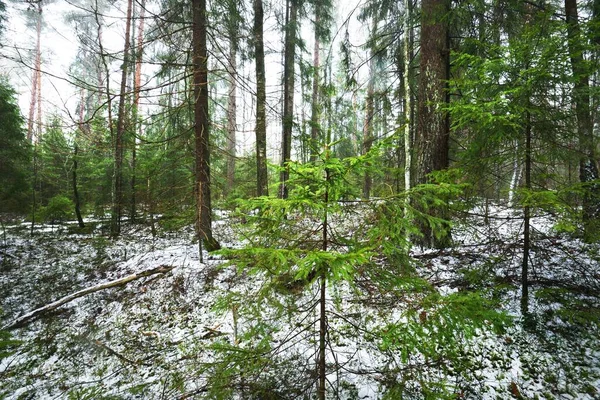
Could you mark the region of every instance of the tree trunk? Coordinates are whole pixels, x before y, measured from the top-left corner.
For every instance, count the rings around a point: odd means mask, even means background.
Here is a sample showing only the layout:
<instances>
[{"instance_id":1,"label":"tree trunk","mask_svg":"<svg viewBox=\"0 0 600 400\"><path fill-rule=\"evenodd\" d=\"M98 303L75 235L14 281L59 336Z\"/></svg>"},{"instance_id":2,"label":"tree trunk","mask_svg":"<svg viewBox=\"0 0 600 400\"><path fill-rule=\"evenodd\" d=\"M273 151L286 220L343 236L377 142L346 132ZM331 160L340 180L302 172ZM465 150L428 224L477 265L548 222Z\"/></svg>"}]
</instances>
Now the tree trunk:
<instances>
[{"instance_id":1,"label":"tree trunk","mask_svg":"<svg viewBox=\"0 0 600 400\"><path fill-rule=\"evenodd\" d=\"M117 122L117 127L114 144L114 156L113 189L114 195L111 222L111 235L116 236L120 235L122 211L124 202L123 171L124 147L124 140L126 125L125 105L127 88L127 75L131 42L131 27L133 0L128 0L127 4L127 8L125 32L125 41L123 53L123 59L119 98Z\"/></svg>"},{"instance_id":2,"label":"tree trunk","mask_svg":"<svg viewBox=\"0 0 600 400\"><path fill-rule=\"evenodd\" d=\"M229 34L229 60L228 65L230 81L228 100L227 116L228 120L227 137L227 169L226 174L227 178L226 195L233 189L235 181L236 151L236 140L237 118L236 120L237 106L236 102L237 96L237 50L238 44L237 35L238 33L236 28L230 21Z\"/></svg>"},{"instance_id":3,"label":"tree trunk","mask_svg":"<svg viewBox=\"0 0 600 400\"><path fill-rule=\"evenodd\" d=\"M369 79L367 89L367 93L365 109L365 120L363 128L363 139L362 154L365 155L371 150L374 139L373 134L374 100L375 63L376 50L377 22L377 17L373 16L373 27L371 33L371 41L369 57ZM370 163L367 163L366 168L363 185L363 199L369 199L372 185L372 179L370 171L369 172Z\"/></svg>"},{"instance_id":4,"label":"tree trunk","mask_svg":"<svg viewBox=\"0 0 600 400\"><path fill-rule=\"evenodd\" d=\"M404 168L404 189L407 194L411 188L412 145L412 134L411 130L412 120L411 115L413 104L411 100L412 94L410 86L411 82L411 72L412 46L411 39L413 31L412 27L411 4L410 0L404 0L405 16L404 45L404 74L403 78L404 94L404 155L405 159ZM405 217L408 217L408 207L410 199L407 195L404 211Z\"/></svg>"},{"instance_id":5,"label":"tree trunk","mask_svg":"<svg viewBox=\"0 0 600 400\"><path fill-rule=\"evenodd\" d=\"M131 176L130 187L131 191L130 208L130 219L132 223L135 222L137 209L136 190L137 147L137 134L141 137L142 131L142 127L139 121L139 109L141 90L141 72L143 57L143 42L144 34L145 12L145 0L141 0L140 6L138 30L137 34L135 71L134 74L134 87L133 122L131 129L132 131L132 141Z\"/></svg>"},{"instance_id":6,"label":"tree trunk","mask_svg":"<svg viewBox=\"0 0 600 400\"><path fill-rule=\"evenodd\" d=\"M36 38L36 46L35 61L32 79L32 86L29 113L27 135L27 140L31 142L37 139L39 142L39 137L35 139L34 132L34 126L36 106L37 104L38 112L37 118L38 124L38 131L40 128L41 115L40 114L41 106L40 102L41 94L40 85L41 87L41 42L42 20L42 3L40 0L37 5Z\"/></svg>"},{"instance_id":7,"label":"tree trunk","mask_svg":"<svg viewBox=\"0 0 600 400\"><path fill-rule=\"evenodd\" d=\"M202 259L202 245L206 247L207 251L213 251L220 248L218 242L213 238L212 233L210 174L209 121L208 69L207 38L206 0L192 0L193 24L193 84L194 106L195 154L196 165L195 170L195 191L197 212L196 231L199 242L199 252Z\"/></svg>"},{"instance_id":8,"label":"tree trunk","mask_svg":"<svg viewBox=\"0 0 600 400\"><path fill-rule=\"evenodd\" d=\"M565 9L567 24L568 41L571 65L575 83L573 96L575 104L575 111L577 119L577 127L580 157L579 168L580 183L584 184L583 207L584 237L586 241L593 241L599 237L598 228L600 228L600 186L591 182L598 179L599 175L595 157L593 134L593 124L590 109L589 73L586 69L584 57L584 49L578 19L577 1L573 0L565 0Z\"/></svg>"},{"instance_id":9,"label":"tree trunk","mask_svg":"<svg viewBox=\"0 0 600 400\"><path fill-rule=\"evenodd\" d=\"M77 180L78 160L78 145L79 133L84 133L84 91L85 90L81 89L81 93L79 113L79 119L78 130L75 131L74 146L73 159L72 180L73 194L75 206L75 211L78 222L80 229L85 227L81 213L80 204L80 198L78 190Z\"/></svg>"},{"instance_id":10,"label":"tree trunk","mask_svg":"<svg viewBox=\"0 0 600 400\"><path fill-rule=\"evenodd\" d=\"M310 150L310 161L313 162L317 161L320 126L319 117L319 87L320 51L320 40L318 32L320 20L320 8L315 4L315 25L314 40L313 67L314 71L313 76L312 94L311 115L311 130L309 152Z\"/></svg>"},{"instance_id":11,"label":"tree trunk","mask_svg":"<svg viewBox=\"0 0 600 400\"><path fill-rule=\"evenodd\" d=\"M326 349L327 327L326 300L326 291L327 275L326 268L322 267L320 274L319 331L318 375L319 379L318 390L318 400L325 400L326 396ZM322 252L328 252L328 207L329 197L330 171L326 169L326 184L324 196L324 212L322 234ZM326 144L325 151L325 157L329 158L329 150Z\"/></svg>"},{"instance_id":12,"label":"tree trunk","mask_svg":"<svg viewBox=\"0 0 600 400\"><path fill-rule=\"evenodd\" d=\"M291 159L291 150L293 123L294 97L295 59L297 12L297 7L296 0L287 0L286 7L285 41L284 58L284 88L283 111L282 149L281 164L282 170L280 174L280 178L279 197L284 199L288 197L289 189L287 183L289 176L289 163Z\"/></svg>"},{"instance_id":13,"label":"tree trunk","mask_svg":"<svg viewBox=\"0 0 600 400\"><path fill-rule=\"evenodd\" d=\"M529 312L528 306L529 302L529 297L528 274L529 268L530 240L530 208L527 204L524 208L524 240L522 264L521 279L522 290L521 303L521 308L522 316L527 319ZM531 115L529 111L526 111L525 140L525 186L527 190L531 190L531 165L532 161L531 152L531 138L532 134L531 119Z\"/></svg>"},{"instance_id":14,"label":"tree trunk","mask_svg":"<svg viewBox=\"0 0 600 400\"><path fill-rule=\"evenodd\" d=\"M254 37L256 65L257 94L256 105L256 151L257 173L257 196L268 196L268 181L266 155L266 84L263 33L263 5L262 0L254 0L254 26L253 31Z\"/></svg>"},{"instance_id":15,"label":"tree trunk","mask_svg":"<svg viewBox=\"0 0 600 400\"><path fill-rule=\"evenodd\" d=\"M449 0L423 0L421 14L421 50L420 73L418 97L418 116L417 131L415 143L416 153L415 183L420 184L428 182L428 173L445 169L449 166L449 121L447 113L441 109L448 100L447 85L449 66L448 26L445 20L449 11ZM449 237L439 233L443 237L438 240L429 227L424 224L421 228L424 235L423 244L427 246L444 247L448 245ZM448 216L444 209L431 210L438 217L444 218Z\"/></svg>"}]
</instances>

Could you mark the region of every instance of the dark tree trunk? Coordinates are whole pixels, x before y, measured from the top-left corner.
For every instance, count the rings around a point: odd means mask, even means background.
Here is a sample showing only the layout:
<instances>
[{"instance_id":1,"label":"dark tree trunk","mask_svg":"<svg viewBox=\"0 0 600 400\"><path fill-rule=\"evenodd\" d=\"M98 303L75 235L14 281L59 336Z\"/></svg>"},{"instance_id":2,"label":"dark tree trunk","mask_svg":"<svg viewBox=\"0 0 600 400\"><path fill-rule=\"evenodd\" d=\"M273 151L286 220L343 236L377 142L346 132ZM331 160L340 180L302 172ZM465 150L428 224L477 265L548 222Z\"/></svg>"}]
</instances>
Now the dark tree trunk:
<instances>
[{"instance_id":1,"label":"dark tree trunk","mask_svg":"<svg viewBox=\"0 0 600 400\"><path fill-rule=\"evenodd\" d=\"M194 114L196 177L195 191L197 212L196 230L199 242L199 250L201 255L203 243L208 251L213 251L220 248L218 242L213 238L212 233L210 177L209 124L209 96L207 80L208 76L207 35L206 0L192 0L193 22L193 80Z\"/></svg>"},{"instance_id":2,"label":"dark tree trunk","mask_svg":"<svg viewBox=\"0 0 600 400\"><path fill-rule=\"evenodd\" d=\"M310 154L310 161L313 162L317 161L320 126L319 117L319 77L320 59L319 55L320 49L320 41L318 31L320 20L319 16L321 11L316 6L315 13L315 28L314 41L315 39L313 58L313 67L314 71L313 76L312 94L311 115L311 120L310 127L311 125L310 144L309 148Z\"/></svg>"},{"instance_id":3,"label":"dark tree trunk","mask_svg":"<svg viewBox=\"0 0 600 400\"><path fill-rule=\"evenodd\" d=\"M287 0L286 13L285 39L284 60L284 84L283 115L282 148L281 166L279 194L279 198L287 198L289 189L287 183L289 176L289 168L288 164L291 159L291 150L293 123L294 97L295 59L297 12L297 7L296 0Z\"/></svg>"},{"instance_id":4,"label":"dark tree trunk","mask_svg":"<svg viewBox=\"0 0 600 400\"><path fill-rule=\"evenodd\" d=\"M447 83L449 71L449 37L446 19L449 12L449 0L423 0L421 14L421 47L420 72L418 94L418 114L417 129L415 141L415 184L428 183L428 173L445 169L449 166L449 121L447 113L441 109L448 100ZM437 239L429 226L421 226L424 237L424 245L429 246L443 247L447 246L450 238L442 233L437 233L442 239ZM438 217L447 218L447 211L442 209L431 210Z\"/></svg>"},{"instance_id":5,"label":"dark tree trunk","mask_svg":"<svg viewBox=\"0 0 600 400\"><path fill-rule=\"evenodd\" d=\"M448 0L424 0L422 4L421 37L421 54L418 96L418 112L416 168L415 183L427 183L427 174L436 171L448 168L449 128L447 114L441 110L447 99L447 88L449 53L447 41L448 35L448 30L445 18L449 10Z\"/></svg>"},{"instance_id":6,"label":"dark tree trunk","mask_svg":"<svg viewBox=\"0 0 600 400\"><path fill-rule=\"evenodd\" d=\"M78 162L78 144L79 132L84 133L84 91L85 90L81 89L81 95L79 113L79 120L78 129L75 134L73 158L72 181L73 195L74 199L75 211L78 222L78 226L81 228L85 227L81 213L80 204L80 198L78 190L77 178Z\"/></svg>"},{"instance_id":7,"label":"dark tree trunk","mask_svg":"<svg viewBox=\"0 0 600 400\"><path fill-rule=\"evenodd\" d=\"M137 133L141 136L142 130L139 120L139 109L141 89L141 74L143 50L144 27L145 17L145 0L141 0L140 6L138 30L137 34L136 53L134 80L134 94L133 115L132 138L131 181L130 218L132 223L135 221L137 209L136 190L137 146Z\"/></svg>"},{"instance_id":8,"label":"dark tree trunk","mask_svg":"<svg viewBox=\"0 0 600 400\"><path fill-rule=\"evenodd\" d=\"M125 122L126 118L125 109L127 86L127 75L131 42L131 25L133 0L128 0L125 33L125 41L123 55L123 63L121 67L122 71L119 96L117 123L117 127L114 145L114 173L113 182L114 194L111 225L111 235L116 236L120 235L122 213L124 201L123 172L124 146L124 139L126 127Z\"/></svg>"},{"instance_id":9,"label":"dark tree trunk","mask_svg":"<svg viewBox=\"0 0 600 400\"><path fill-rule=\"evenodd\" d=\"M264 53L263 30L263 7L262 0L254 0L254 32L256 67L257 91L257 97L256 112L257 116L256 129L256 151L257 173L257 196L264 196L268 195L268 181L266 155L266 85Z\"/></svg>"},{"instance_id":10,"label":"dark tree trunk","mask_svg":"<svg viewBox=\"0 0 600 400\"><path fill-rule=\"evenodd\" d=\"M594 183L589 183L599 178L598 170L595 157L593 134L593 124L590 107L589 73L586 69L584 55L583 41L578 20L577 2L573 0L565 0L565 9L567 24L568 41L571 65L575 83L573 96L575 104L580 157L579 164L579 172L580 182L585 185L583 199L584 238L588 241L593 241L599 237L598 229L600 225L598 221L600 216L600 187Z\"/></svg>"},{"instance_id":11,"label":"dark tree trunk","mask_svg":"<svg viewBox=\"0 0 600 400\"><path fill-rule=\"evenodd\" d=\"M529 302L529 287L528 283L529 261L529 257L531 244L530 235L530 207L526 205L524 208L524 240L522 266L521 277L522 294L521 299L521 311L524 318L527 318L529 314L529 310L528 306ZM528 110L526 113L525 138L525 186L527 190L531 190L531 165L532 161L531 148L532 131L531 122L531 115Z\"/></svg>"}]
</instances>

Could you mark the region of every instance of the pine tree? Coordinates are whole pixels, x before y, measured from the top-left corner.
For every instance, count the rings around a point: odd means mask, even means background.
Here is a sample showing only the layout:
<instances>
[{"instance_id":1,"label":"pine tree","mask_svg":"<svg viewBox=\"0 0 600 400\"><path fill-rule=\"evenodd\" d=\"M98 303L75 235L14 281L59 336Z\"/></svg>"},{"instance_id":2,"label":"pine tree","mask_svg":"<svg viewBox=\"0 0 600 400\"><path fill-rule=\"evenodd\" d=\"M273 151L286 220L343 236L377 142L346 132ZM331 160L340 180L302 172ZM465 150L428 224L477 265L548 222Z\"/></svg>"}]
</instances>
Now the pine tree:
<instances>
[{"instance_id":1,"label":"pine tree","mask_svg":"<svg viewBox=\"0 0 600 400\"><path fill-rule=\"evenodd\" d=\"M192 0L192 7L193 23L192 27L193 37L193 90L195 145L196 176L195 187L197 218L196 229L199 244L199 250L201 256L203 244L208 251L219 249L219 245L212 235L212 217L210 177L210 149L209 134L210 130L209 111L208 73L207 32L206 0Z\"/></svg>"}]
</instances>

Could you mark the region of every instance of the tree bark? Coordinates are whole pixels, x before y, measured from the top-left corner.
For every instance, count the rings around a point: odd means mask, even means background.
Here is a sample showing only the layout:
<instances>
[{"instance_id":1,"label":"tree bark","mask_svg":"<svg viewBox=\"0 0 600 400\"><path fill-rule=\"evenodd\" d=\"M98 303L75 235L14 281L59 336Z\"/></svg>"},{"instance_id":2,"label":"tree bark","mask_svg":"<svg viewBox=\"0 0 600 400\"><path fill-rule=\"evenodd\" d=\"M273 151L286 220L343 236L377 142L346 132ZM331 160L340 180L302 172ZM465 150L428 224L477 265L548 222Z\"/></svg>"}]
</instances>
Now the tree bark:
<instances>
[{"instance_id":1,"label":"tree bark","mask_svg":"<svg viewBox=\"0 0 600 400\"><path fill-rule=\"evenodd\" d=\"M227 137L227 169L226 173L227 179L227 186L225 192L228 194L230 190L234 188L235 180L236 152L236 138L237 120L236 116L237 110L237 51L238 43L237 36L238 32L234 23L230 21L229 26L229 60L228 65L230 81L228 97L228 101L227 116L228 120ZM233 15L234 10L230 11ZM234 18L232 15L230 19Z\"/></svg>"},{"instance_id":2,"label":"tree bark","mask_svg":"<svg viewBox=\"0 0 600 400\"><path fill-rule=\"evenodd\" d=\"M528 303L529 305L529 284L528 280L529 262L531 242L530 237L530 206L525 204L524 211L524 240L522 264L521 279L522 292L521 299L521 308L522 316L527 319L529 312ZM532 138L531 115L529 111L526 111L525 138L525 186L527 190L531 190L531 174L532 154L531 142Z\"/></svg>"},{"instance_id":3,"label":"tree bark","mask_svg":"<svg viewBox=\"0 0 600 400\"><path fill-rule=\"evenodd\" d=\"M141 0L140 5L138 30L137 34L135 71L134 74L134 94L132 134L132 140L131 177L130 186L131 190L130 209L130 219L132 223L135 222L137 209L136 190L137 145L137 135L141 136L142 132L142 127L139 121L139 109L141 90L141 72L143 57L143 46L145 15L145 0Z\"/></svg>"},{"instance_id":4,"label":"tree bark","mask_svg":"<svg viewBox=\"0 0 600 400\"><path fill-rule=\"evenodd\" d=\"M40 0L37 5L36 38L36 46L35 61L32 79L32 85L27 132L27 140L31 142L37 139L39 142L39 137L35 139L34 130L34 126L36 106L37 104L38 112L37 118L38 122L38 129L40 129L40 125L41 117L40 113L41 107L40 101L41 93L40 89L41 83L41 42L42 20L42 3Z\"/></svg>"},{"instance_id":5,"label":"tree bark","mask_svg":"<svg viewBox=\"0 0 600 400\"><path fill-rule=\"evenodd\" d=\"M268 181L266 155L266 86L263 32L263 5L262 0L254 0L253 4L254 8L254 26L253 30L254 38L256 65L257 95L256 106L256 151L257 173L257 196L268 196Z\"/></svg>"},{"instance_id":6,"label":"tree bark","mask_svg":"<svg viewBox=\"0 0 600 400\"><path fill-rule=\"evenodd\" d=\"M207 251L213 251L221 248L212 235L212 230L210 174L209 121L208 63L207 44L207 31L206 0L192 0L193 24L193 84L194 106L195 154L195 181L195 191L197 212L196 231L199 242L199 248L200 258L202 258L202 245L206 247Z\"/></svg>"},{"instance_id":7,"label":"tree bark","mask_svg":"<svg viewBox=\"0 0 600 400\"><path fill-rule=\"evenodd\" d=\"M411 190L411 184L412 146L413 139L411 127L412 123L411 112L412 114L413 102L411 101L412 94L410 86L412 76L410 72L411 68L412 51L411 51L413 28L412 29L411 7L410 0L404 0L405 17L404 44L403 54L404 58L403 68L404 70L403 82L404 90L404 155L405 159L404 168L404 189L407 194ZM407 195L404 211L405 217L408 217L410 199Z\"/></svg>"},{"instance_id":8,"label":"tree bark","mask_svg":"<svg viewBox=\"0 0 600 400\"><path fill-rule=\"evenodd\" d=\"M285 44L284 55L284 87L283 112L282 149L281 164L282 170L280 174L280 178L279 197L283 199L287 198L289 190L287 182L289 178L289 163L291 160L291 150L293 123L294 97L295 59L297 12L297 7L296 0L287 0L286 5Z\"/></svg>"},{"instance_id":9,"label":"tree bark","mask_svg":"<svg viewBox=\"0 0 600 400\"><path fill-rule=\"evenodd\" d=\"M85 227L81 213L80 204L80 198L78 190L77 178L78 162L78 145L79 133L84 133L84 107L85 102L84 95L84 89L81 89L81 93L79 109L79 117L78 130L75 131L74 145L73 160L72 179L73 195L74 199L75 211L78 222L78 226L81 228Z\"/></svg>"},{"instance_id":10,"label":"tree bark","mask_svg":"<svg viewBox=\"0 0 600 400\"><path fill-rule=\"evenodd\" d=\"M449 166L449 121L447 113L441 109L448 100L447 84L449 69L449 37L446 19L449 12L449 0L423 0L421 14L421 49L420 72L418 96L418 116L417 131L415 140L416 160L414 179L417 184L428 183L428 173L445 169ZM421 229L424 236L422 244L432 247L446 247L450 236L445 236L438 240L429 226L424 223ZM448 216L444 209L430 210L438 217L444 218Z\"/></svg>"},{"instance_id":11,"label":"tree bark","mask_svg":"<svg viewBox=\"0 0 600 400\"><path fill-rule=\"evenodd\" d=\"M127 5L125 33L125 41L123 53L123 59L119 98L117 121L117 127L114 144L114 164L113 189L114 195L111 222L111 235L116 236L120 235L122 211L124 202L123 173L124 145L124 140L126 125L125 105L127 88L127 75L131 42L131 27L133 0L128 0Z\"/></svg>"},{"instance_id":12,"label":"tree bark","mask_svg":"<svg viewBox=\"0 0 600 400\"><path fill-rule=\"evenodd\" d=\"M36 319L40 316L56 309L61 306L70 302L76 299L95 292L106 289L124 285L134 280L160 273L166 273L175 268L172 266L164 266L164 265L152 269L132 274L116 280L103 283L86 288L59 299L51 303L27 313L19 317L11 323L1 328L4 330L10 330L18 328Z\"/></svg>"},{"instance_id":13,"label":"tree bark","mask_svg":"<svg viewBox=\"0 0 600 400\"><path fill-rule=\"evenodd\" d=\"M373 16L373 25L371 35L371 46L369 54L369 79L367 87L367 92L365 110L365 121L363 127L363 139L362 154L365 155L371 150L374 139L373 134L374 102L375 62L376 51L375 46L377 31L377 16ZM369 172L370 163L367 163L363 183L363 199L369 199L372 186L372 179L370 171Z\"/></svg>"},{"instance_id":14,"label":"tree bark","mask_svg":"<svg viewBox=\"0 0 600 400\"><path fill-rule=\"evenodd\" d=\"M595 157L593 134L593 124L590 107L589 73L586 69L584 57L584 48L578 18L577 2L573 0L565 0L565 9L567 25L568 44L573 75L575 81L573 95L577 120L577 128L580 154L579 171L580 182L585 185L583 199L584 238L588 241L593 241L599 237L598 233L600 213L600 186L591 182L598 179L599 175Z\"/></svg>"},{"instance_id":15,"label":"tree bark","mask_svg":"<svg viewBox=\"0 0 600 400\"><path fill-rule=\"evenodd\" d=\"M320 47L320 40L318 31L320 22L320 8L315 4L315 28L314 37L313 68L312 103L311 106L311 120L310 127L311 125L310 144L309 148L310 154L310 162L316 162L319 151L318 147L320 130L319 113L319 91Z\"/></svg>"}]
</instances>

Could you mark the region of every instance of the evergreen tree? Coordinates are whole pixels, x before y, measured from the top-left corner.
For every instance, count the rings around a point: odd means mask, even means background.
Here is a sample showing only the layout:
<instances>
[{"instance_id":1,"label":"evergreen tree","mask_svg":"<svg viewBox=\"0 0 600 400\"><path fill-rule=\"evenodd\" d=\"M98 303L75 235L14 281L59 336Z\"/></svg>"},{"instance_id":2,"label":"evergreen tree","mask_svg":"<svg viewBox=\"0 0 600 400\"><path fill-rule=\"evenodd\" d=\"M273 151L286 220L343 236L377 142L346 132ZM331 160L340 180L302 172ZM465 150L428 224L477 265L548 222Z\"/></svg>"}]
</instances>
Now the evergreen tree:
<instances>
[{"instance_id":1,"label":"evergreen tree","mask_svg":"<svg viewBox=\"0 0 600 400\"><path fill-rule=\"evenodd\" d=\"M0 81L0 119L2 123L0 127L0 211L5 212L23 212L29 203L28 197L30 188L29 178L30 160L31 155L23 127L24 122L17 104L14 90L5 81Z\"/></svg>"}]
</instances>

